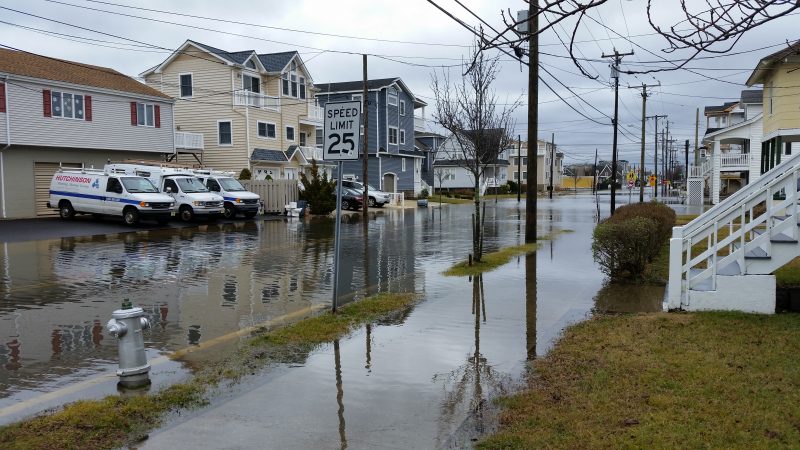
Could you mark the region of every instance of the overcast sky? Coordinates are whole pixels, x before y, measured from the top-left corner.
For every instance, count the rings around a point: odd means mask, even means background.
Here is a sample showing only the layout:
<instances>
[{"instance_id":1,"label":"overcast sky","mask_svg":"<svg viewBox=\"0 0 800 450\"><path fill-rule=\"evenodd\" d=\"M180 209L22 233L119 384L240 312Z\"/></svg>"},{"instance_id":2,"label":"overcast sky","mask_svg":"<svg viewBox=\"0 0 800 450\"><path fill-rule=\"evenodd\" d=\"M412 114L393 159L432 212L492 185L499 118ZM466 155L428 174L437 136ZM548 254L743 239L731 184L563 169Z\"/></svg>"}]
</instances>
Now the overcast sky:
<instances>
[{"instance_id":1,"label":"overcast sky","mask_svg":"<svg viewBox=\"0 0 800 450\"><path fill-rule=\"evenodd\" d=\"M449 70L452 76L459 76L463 69L425 67L456 65L469 58L470 33L426 1L346 0L242 1L112 0L101 2L81 0L5 0L0 5L31 15L0 9L0 44L40 54L108 67L135 76L160 62L188 38L230 51L255 50L260 53L298 50L306 62L315 83L361 80L361 53L369 53L369 78L401 77L415 94L430 104L425 115L430 120L435 104L429 84L433 70ZM743 54L693 61L687 66L694 69L635 76L622 75L620 93L620 125L629 132L620 136L620 158L639 162L641 126L641 90L628 89L626 85L661 84L648 99L647 115L668 115L673 136L681 142L694 138L695 108L701 108L701 136L704 129L702 107L737 99L757 61L800 37L790 27L798 22L795 14L749 32L733 49ZM608 116L613 116L613 90L607 61L588 62L585 69L599 76L596 81L579 75L553 30L542 35L541 50L556 56L541 55L541 62L553 75L604 114L593 109L543 72L539 73L568 103L607 126L586 121L552 94L544 85L540 85L539 137L549 139L552 132L568 163L592 161L597 147L601 157L610 159L612 130ZM676 59L682 55L664 53L665 41L654 34L646 19L646 0L611 0L592 11L577 32L577 55L598 60L603 53L635 51L635 55L624 58L623 70L671 66L661 58ZM527 95L527 68L504 55L495 91L503 101ZM526 3L518 1L461 1L494 27L502 27L501 9L524 10ZM659 0L655 16L665 28L678 22L679 0ZM435 0L469 25L479 25L478 20L453 0ZM263 25L258 27L120 7L116 3L177 13ZM527 105L517 109L517 134L527 135ZM653 121L648 120L646 140L648 164L652 160ZM572 30L569 24L556 30L564 41ZM314 34L309 32L345 35L353 38ZM164 23L120 14L172 22ZM91 11L86 7L115 12ZM99 40L90 42L75 37Z\"/></svg>"}]
</instances>

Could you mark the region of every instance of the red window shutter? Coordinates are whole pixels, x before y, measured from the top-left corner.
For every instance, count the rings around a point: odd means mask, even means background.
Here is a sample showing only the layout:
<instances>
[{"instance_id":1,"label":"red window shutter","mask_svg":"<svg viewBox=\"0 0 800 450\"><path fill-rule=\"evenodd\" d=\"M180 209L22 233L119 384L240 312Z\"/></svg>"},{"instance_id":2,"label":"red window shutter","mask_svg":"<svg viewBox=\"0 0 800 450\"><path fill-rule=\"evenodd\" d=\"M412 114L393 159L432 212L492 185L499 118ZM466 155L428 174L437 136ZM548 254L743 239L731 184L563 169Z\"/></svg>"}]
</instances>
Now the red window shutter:
<instances>
[{"instance_id":1,"label":"red window shutter","mask_svg":"<svg viewBox=\"0 0 800 450\"><path fill-rule=\"evenodd\" d=\"M92 121L92 97L88 95L84 95L84 107L85 111L84 115L86 121Z\"/></svg>"},{"instance_id":2,"label":"red window shutter","mask_svg":"<svg viewBox=\"0 0 800 450\"><path fill-rule=\"evenodd\" d=\"M156 129L161 127L160 114L160 105L154 105L154 119Z\"/></svg>"},{"instance_id":3,"label":"red window shutter","mask_svg":"<svg viewBox=\"0 0 800 450\"><path fill-rule=\"evenodd\" d=\"M137 126L138 122L137 117L137 103L135 102L131 102L130 104L131 118L131 125L136 126Z\"/></svg>"},{"instance_id":4,"label":"red window shutter","mask_svg":"<svg viewBox=\"0 0 800 450\"><path fill-rule=\"evenodd\" d=\"M0 112L6 112L6 87L5 83L1 84L0 85Z\"/></svg>"},{"instance_id":5,"label":"red window shutter","mask_svg":"<svg viewBox=\"0 0 800 450\"><path fill-rule=\"evenodd\" d=\"M43 90L43 113L44 117L52 117L51 90Z\"/></svg>"}]
</instances>

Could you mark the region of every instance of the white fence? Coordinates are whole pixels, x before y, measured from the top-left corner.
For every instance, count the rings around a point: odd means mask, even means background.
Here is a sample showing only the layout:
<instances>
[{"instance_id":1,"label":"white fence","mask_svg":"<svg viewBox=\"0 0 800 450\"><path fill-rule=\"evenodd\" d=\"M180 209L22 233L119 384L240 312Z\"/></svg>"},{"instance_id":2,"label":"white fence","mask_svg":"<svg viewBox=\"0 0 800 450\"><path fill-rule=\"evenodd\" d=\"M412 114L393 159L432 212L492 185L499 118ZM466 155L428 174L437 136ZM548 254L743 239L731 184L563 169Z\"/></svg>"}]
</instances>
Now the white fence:
<instances>
[{"instance_id":1,"label":"white fence","mask_svg":"<svg viewBox=\"0 0 800 450\"><path fill-rule=\"evenodd\" d=\"M276 112L280 110L280 100L279 98L245 90L238 90L234 92L234 105L239 106L248 106L266 109L267 110L276 111Z\"/></svg>"},{"instance_id":2,"label":"white fence","mask_svg":"<svg viewBox=\"0 0 800 450\"><path fill-rule=\"evenodd\" d=\"M750 160L750 154L723 154L720 158L720 162L721 168L736 167L745 167L749 166Z\"/></svg>"},{"instance_id":3,"label":"white fence","mask_svg":"<svg viewBox=\"0 0 800 450\"><path fill-rule=\"evenodd\" d=\"M204 149L204 141L203 134L199 133L179 132L175 132L175 148L180 149Z\"/></svg>"},{"instance_id":4,"label":"white fence","mask_svg":"<svg viewBox=\"0 0 800 450\"><path fill-rule=\"evenodd\" d=\"M324 117L324 111L323 107L317 106L312 103L308 103L307 119L315 121L322 122Z\"/></svg>"},{"instance_id":5,"label":"white fence","mask_svg":"<svg viewBox=\"0 0 800 450\"><path fill-rule=\"evenodd\" d=\"M261 198L264 213L283 213L285 205L298 200L299 196L298 184L297 180L285 180L261 180L257 181L251 180L243 180L242 183L246 189L259 195Z\"/></svg>"}]
</instances>

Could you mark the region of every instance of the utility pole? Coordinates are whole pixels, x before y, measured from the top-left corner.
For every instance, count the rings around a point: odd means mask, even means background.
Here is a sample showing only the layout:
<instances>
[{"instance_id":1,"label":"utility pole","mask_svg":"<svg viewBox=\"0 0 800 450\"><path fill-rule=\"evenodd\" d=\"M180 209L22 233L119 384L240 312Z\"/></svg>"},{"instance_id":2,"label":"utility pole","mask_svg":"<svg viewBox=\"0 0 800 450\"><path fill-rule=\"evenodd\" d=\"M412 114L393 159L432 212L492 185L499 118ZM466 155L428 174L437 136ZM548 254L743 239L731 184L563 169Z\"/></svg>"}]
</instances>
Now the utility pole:
<instances>
[{"instance_id":1,"label":"utility pole","mask_svg":"<svg viewBox=\"0 0 800 450\"><path fill-rule=\"evenodd\" d=\"M684 189L688 189L688 175L689 147L689 142L688 138L685 142L685 157L684 178L685 184Z\"/></svg>"},{"instance_id":2,"label":"utility pole","mask_svg":"<svg viewBox=\"0 0 800 450\"><path fill-rule=\"evenodd\" d=\"M598 155L598 151L596 148L594 165L593 176L592 193L596 195L597 175L597 165Z\"/></svg>"},{"instance_id":3,"label":"utility pole","mask_svg":"<svg viewBox=\"0 0 800 450\"><path fill-rule=\"evenodd\" d=\"M522 165L521 144L521 135L518 135L518 146L517 175L518 173L517 182L517 200L520 204L521 196L522 182L521 169Z\"/></svg>"},{"instance_id":4,"label":"utility pole","mask_svg":"<svg viewBox=\"0 0 800 450\"><path fill-rule=\"evenodd\" d=\"M665 147L665 151L669 152L670 146L670 142L669 142L671 138L669 130L670 121L667 119L666 128L666 137L664 143ZM665 170L664 172L665 176L668 175L668 171L667 160L665 159L664 162L665 166ZM664 185L664 194L665 198L669 188L667 185ZM665 152L665 158L666 158L667 154ZM671 175L669 175L669 176L671 180Z\"/></svg>"},{"instance_id":5,"label":"utility pole","mask_svg":"<svg viewBox=\"0 0 800 450\"><path fill-rule=\"evenodd\" d=\"M612 69L611 74L614 79L615 96L614 105L614 117L613 122L614 128L613 137L612 160L611 198L610 203L610 214L613 215L615 211L617 167L618 143L618 100L619 78L619 66L624 56L634 55L633 51L627 53L621 54L614 48L614 55L601 54L603 58L613 58Z\"/></svg>"},{"instance_id":6,"label":"utility pole","mask_svg":"<svg viewBox=\"0 0 800 450\"><path fill-rule=\"evenodd\" d=\"M367 55L362 54L363 76L362 108L367 110L362 112L364 132L363 139L362 170L363 187L362 208L364 227L366 232L368 225L368 205L369 201L368 184L368 160L369 156L368 137L368 119L369 115L368 86Z\"/></svg>"},{"instance_id":7,"label":"utility pole","mask_svg":"<svg viewBox=\"0 0 800 450\"><path fill-rule=\"evenodd\" d=\"M696 110L696 115L695 138L695 143L694 150L695 154L694 161L695 165L699 165L699 107ZM687 183L688 181L688 162L686 167L687 175Z\"/></svg>"},{"instance_id":8,"label":"utility pole","mask_svg":"<svg viewBox=\"0 0 800 450\"><path fill-rule=\"evenodd\" d=\"M550 171L549 194L549 198L552 199L553 197L553 188L554 190L553 181L554 172L553 174L554 164L555 152L554 133L552 133L551 136L550 160Z\"/></svg>"},{"instance_id":9,"label":"utility pole","mask_svg":"<svg viewBox=\"0 0 800 450\"><path fill-rule=\"evenodd\" d=\"M649 95L647 91L648 85L644 83L641 85L642 93L641 92L642 100L642 104L641 145L640 176L639 177L640 183L639 202L644 203L645 167L645 143L646 121L646 101ZM651 87L658 87L661 85L659 81L659 84ZM628 88L638 89L638 87L630 87Z\"/></svg>"},{"instance_id":10,"label":"utility pole","mask_svg":"<svg viewBox=\"0 0 800 450\"><path fill-rule=\"evenodd\" d=\"M529 48L528 83L528 152L529 158L527 168L528 180L527 184L525 242L532 243L537 241L537 180L538 164L537 159L538 151L534 152L531 159L531 149L538 149L538 72L539 60L538 37L538 0L529 0L528 32Z\"/></svg>"},{"instance_id":11,"label":"utility pole","mask_svg":"<svg viewBox=\"0 0 800 450\"><path fill-rule=\"evenodd\" d=\"M658 150L658 119L668 117L665 115L655 115L646 117L648 119L653 118L655 121L655 129L654 152L654 175L656 180L653 191L654 198L658 198Z\"/></svg>"}]
</instances>

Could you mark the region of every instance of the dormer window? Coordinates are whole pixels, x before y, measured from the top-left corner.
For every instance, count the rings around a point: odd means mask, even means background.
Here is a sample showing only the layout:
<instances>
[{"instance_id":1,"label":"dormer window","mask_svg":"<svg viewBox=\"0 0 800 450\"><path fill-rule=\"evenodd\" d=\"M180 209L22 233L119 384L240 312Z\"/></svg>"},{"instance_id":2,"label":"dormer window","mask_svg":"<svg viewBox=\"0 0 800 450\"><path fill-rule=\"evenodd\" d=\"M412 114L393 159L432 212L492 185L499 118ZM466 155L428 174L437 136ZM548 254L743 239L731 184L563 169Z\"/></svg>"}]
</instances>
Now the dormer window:
<instances>
[{"instance_id":1,"label":"dormer window","mask_svg":"<svg viewBox=\"0 0 800 450\"><path fill-rule=\"evenodd\" d=\"M397 90L393 88L389 88L388 93L388 104L393 106L397 106L398 104L398 99Z\"/></svg>"},{"instance_id":2,"label":"dormer window","mask_svg":"<svg viewBox=\"0 0 800 450\"><path fill-rule=\"evenodd\" d=\"M293 60L290 66L290 70L282 74L282 92L283 96L298 98L305 98L306 94L304 85L305 79L301 77L298 77L296 64ZM298 78L303 85L302 89L299 87Z\"/></svg>"},{"instance_id":3,"label":"dormer window","mask_svg":"<svg viewBox=\"0 0 800 450\"><path fill-rule=\"evenodd\" d=\"M256 65L253 59L249 59L245 64L247 68L254 69L254 70L256 69Z\"/></svg>"}]
</instances>

